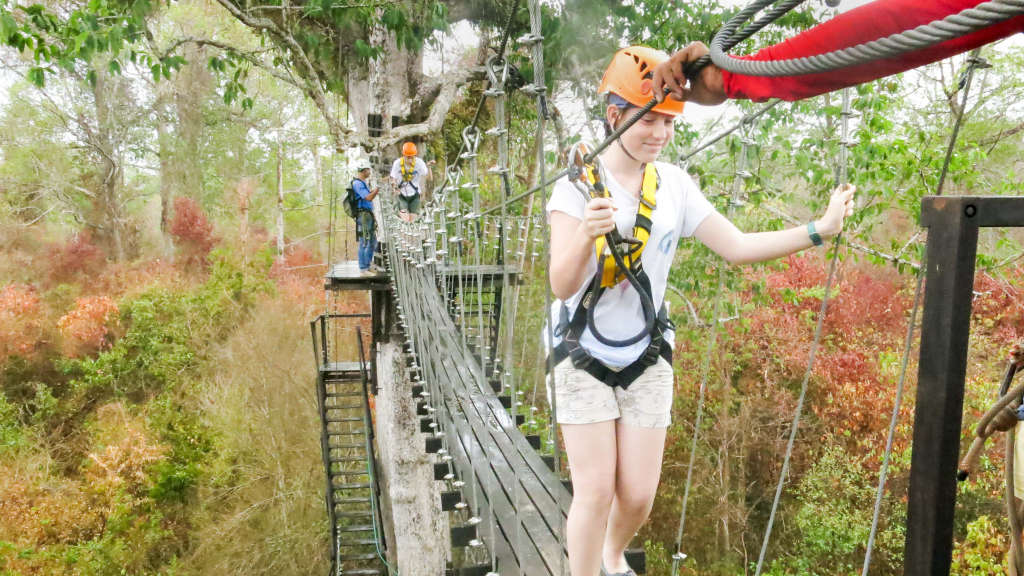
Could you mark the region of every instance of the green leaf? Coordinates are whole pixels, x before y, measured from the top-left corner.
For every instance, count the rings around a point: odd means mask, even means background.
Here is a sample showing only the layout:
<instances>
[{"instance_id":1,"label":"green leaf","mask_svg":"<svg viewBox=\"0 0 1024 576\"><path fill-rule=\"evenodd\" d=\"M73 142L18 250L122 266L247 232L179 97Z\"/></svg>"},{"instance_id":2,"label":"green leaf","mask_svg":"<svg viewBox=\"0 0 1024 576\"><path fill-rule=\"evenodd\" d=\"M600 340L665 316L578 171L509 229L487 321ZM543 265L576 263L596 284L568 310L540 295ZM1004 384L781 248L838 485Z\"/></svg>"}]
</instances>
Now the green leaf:
<instances>
[{"instance_id":1,"label":"green leaf","mask_svg":"<svg viewBox=\"0 0 1024 576\"><path fill-rule=\"evenodd\" d=\"M33 67L29 69L27 76L29 81L34 85L40 88L44 87L45 83L45 70L40 67Z\"/></svg>"},{"instance_id":2,"label":"green leaf","mask_svg":"<svg viewBox=\"0 0 1024 576\"><path fill-rule=\"evenodd\" d=\"M108 64L108 70L111 75L119 75L121 71L121 67L117 59L112 59Z\"/></svg>"}]
</instances>

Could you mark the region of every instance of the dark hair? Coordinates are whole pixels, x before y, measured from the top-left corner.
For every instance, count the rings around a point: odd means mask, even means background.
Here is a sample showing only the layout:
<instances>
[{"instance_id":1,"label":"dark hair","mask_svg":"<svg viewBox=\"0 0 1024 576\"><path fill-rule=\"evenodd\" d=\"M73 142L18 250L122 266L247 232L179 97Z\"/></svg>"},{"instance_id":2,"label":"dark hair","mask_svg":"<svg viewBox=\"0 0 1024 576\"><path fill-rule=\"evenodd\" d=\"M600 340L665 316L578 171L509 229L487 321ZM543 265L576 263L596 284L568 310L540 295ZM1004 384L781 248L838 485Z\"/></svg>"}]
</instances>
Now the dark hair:
<instances>
[{"instance_id":1,"label":"dark hair","mask_svg":"<svg viewBox=\"0 0 1024 576\"><path fill-rule=\"evenodd\" d=\"M614 131L607 121L607 105L614 105L624 114L631 108L637 108L637 107L627 102L620 97L609 92L604 99L606 104L603 113L602 122L605 134L605 138L609 137L612 133Z\"/></svg>"}]
</instances>

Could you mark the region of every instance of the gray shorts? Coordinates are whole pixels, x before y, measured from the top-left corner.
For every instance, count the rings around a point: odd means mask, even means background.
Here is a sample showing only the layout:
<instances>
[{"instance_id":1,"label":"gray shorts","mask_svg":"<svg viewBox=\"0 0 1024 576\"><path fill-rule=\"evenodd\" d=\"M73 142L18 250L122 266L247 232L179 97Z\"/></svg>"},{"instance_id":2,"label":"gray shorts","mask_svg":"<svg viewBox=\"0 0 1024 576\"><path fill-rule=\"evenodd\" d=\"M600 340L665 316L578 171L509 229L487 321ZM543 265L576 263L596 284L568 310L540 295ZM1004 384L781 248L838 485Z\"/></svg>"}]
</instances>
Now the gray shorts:
<instances>
[{"instance_id":1,"label":"gray shorts","mask_svg":"<svg viewBox=\"0 0 1024 576\"><path fill-rule=\"evenodd\" d=\"M577 369L567 357L554 368L554 377L557 406L557 423L562 424L586 424L621 419L624 424L647 428L667 428L671 421L674 376L672 366L663 358L659 358L657 364L649 367L626 389L610 386L596 379L584 370Z\"/></svg>"},{"instance_id":2,"label":"gray shorts","mask_svg":"<svg viewBox=\"0 0 1024 576\"><path fill-rule=\"evenodd\" d=\"M398 207L399 211L403 211L414 214L419 213L420 203L420 194L418 193L412 196L404 196L400 194L398 197Z\"/></svg>"}]
</instances>

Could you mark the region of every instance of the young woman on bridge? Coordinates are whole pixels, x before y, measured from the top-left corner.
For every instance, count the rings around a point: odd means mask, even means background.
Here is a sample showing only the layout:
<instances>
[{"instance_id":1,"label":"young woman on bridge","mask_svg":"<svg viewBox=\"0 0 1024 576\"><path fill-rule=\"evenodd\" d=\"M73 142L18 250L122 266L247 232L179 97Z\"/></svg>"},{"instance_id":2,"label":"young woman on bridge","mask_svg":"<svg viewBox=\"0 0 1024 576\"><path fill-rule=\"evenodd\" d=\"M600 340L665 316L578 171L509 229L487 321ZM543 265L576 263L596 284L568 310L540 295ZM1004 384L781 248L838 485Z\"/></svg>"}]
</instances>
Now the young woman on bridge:
<instances>
[{"instance_id":1,"label":"young woman on bridge","mask_svg":"<svg viewBox=\"0 0 1024 576\"><path fill-rule=\"evenodd\" d=\"M586 199L568 177L557 181L547 207L551 232L551 287L558 300L554 306L554 384L558 422L561 426L572 477L574 495L567 522L567 542L571 576L632 575L623 550L650 513L658 483L673 394L672 330L662 303L678 239L693 236L730 263L741 264L775 259L818 244L839 232L852 207L853 186L834 191L823 217L807 225L779 231L744 233L716 211L684 170L656 159L674 135L674 120L684 110L682 103L668 97L599 156L609 196ZM646 47L630 47L616 52L598 90L606 99L606 128L613 129L652 98L652 71L669 55ZM623 281L611 258L601 257L606 234L613 232L642 241L630 249L628 280Z\"/></svg>"}]
</instances>

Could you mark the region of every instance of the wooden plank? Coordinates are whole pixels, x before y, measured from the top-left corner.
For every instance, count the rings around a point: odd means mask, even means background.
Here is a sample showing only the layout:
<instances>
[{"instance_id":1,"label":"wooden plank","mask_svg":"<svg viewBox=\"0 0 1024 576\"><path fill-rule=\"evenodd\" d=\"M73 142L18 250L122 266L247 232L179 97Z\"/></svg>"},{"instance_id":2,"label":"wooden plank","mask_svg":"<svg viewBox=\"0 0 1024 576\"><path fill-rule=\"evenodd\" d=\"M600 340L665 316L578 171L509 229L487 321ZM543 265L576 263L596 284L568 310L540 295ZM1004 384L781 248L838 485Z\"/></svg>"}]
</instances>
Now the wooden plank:
<instances>
[{"instance_id":1,"label":"wooden plank","mask_svg":"<svg viewBox=\"0 0 1024 576\"><path fill-rule=\"evenodd\" d=\"M555 502L554 498L536 475L538 469L551 478L559 490L564 489L514 425L511 418L489 387L481 389L477 378L468 367L472 359L461 356L461 343L457 339L457 332L446 314L438 320L437 300L430 298L435 309L426 311L425 316L432 316L442 325L431 331L432 338L429 342L436 351L428 357L450 359L441 364L449 385L443 396L449 418L456 422L466 421L474 437L468 439L466 430L460 430L459 437L464 443L475 441L487 456L484 461L497 480L504 497L503 502L508 504L511 518L498 518L504 534L515 540L516 519L515 504L520 504L519 520L523 525L523 541L527 541L542 555L546 570L554 574L565 558L559 559L557 533L566 514L559 514L559 509L567 513L569 497L565 491L560 502ZM530 458L537 460L537 467L529 467L525 462ZM519 439L524 449L517 449L515 439Z\"/></svg>"},{"instance_id":2,"label":"wooden plank","mask_svg":"<svg viewBox=\"0 0 1024 576\"><path fill-rule=\"evenodd\" d=\"M458 395L445 395L446 410L452 421L459 429L457 433L462 443L473 442L480 447L478 452L474 452L474 463L480 476L489 479L486 488L489 502L494 506L497 502L499 524L502 534L514 545L525 546L526 550L516 550L517 561L529 562L536 553L543 563L544 573L556 574L559 561L558 543L549 521L542 512L554 510L554 502L544 498L546 494L540 489L542 503L536 501L539 485L530 473L520 473L516 482L515 463L508 462L487 426L471 417L472 410L467 409L467 399ZM518 541L515 533L518 520L522 527ZM495 495L491 490L499 490L501 494ZM533 575L539 572L527 571ZM495 484L490 483L492 477Z\"/></svg>"},{"instance_id":3,"label":"wooden plank","mask_svg":"<svg viewBox=\"0 0 1024 576\"><path fill-rule=\"evenodd\" d=\"M436 332L440 334L449 330L455 335L452 339L453 344L447 347L447 356L462 374L460 381L468 384L465 388L480 394L486 408L478 411L482 419L493 418L499 423L512 447L529 467L552 499L557 501L563 513L567 515L571 497L560 481L551 471L515 425L510 413L505 410L497 396L485 382L482 386L469 367L478 366L479 362L475 356L463 352L455 324L444 311L443 304L434 303L433 317L442 323L446 330ZM507 459L512 459L512 450L503 450Z\"/></svg>"},{"instance_id":4,"label":"wooden plank","mask_svg":"<svg viewBox=\"0 0 1024 576\"><path fill-rule=\"evenodd\" d=\"M364 274L359 270L357 261L344 261L331 266L325 276L325 289L330 290L390 290L390 274L385 271L376 271L371 274Z\"/></svg>"}]
</instances>

